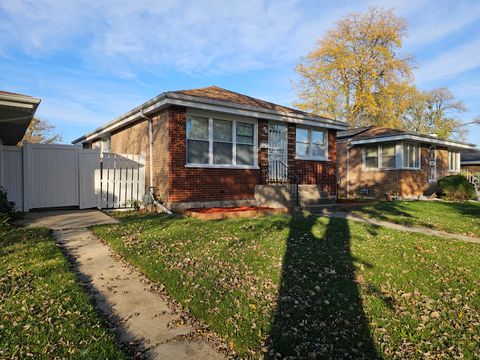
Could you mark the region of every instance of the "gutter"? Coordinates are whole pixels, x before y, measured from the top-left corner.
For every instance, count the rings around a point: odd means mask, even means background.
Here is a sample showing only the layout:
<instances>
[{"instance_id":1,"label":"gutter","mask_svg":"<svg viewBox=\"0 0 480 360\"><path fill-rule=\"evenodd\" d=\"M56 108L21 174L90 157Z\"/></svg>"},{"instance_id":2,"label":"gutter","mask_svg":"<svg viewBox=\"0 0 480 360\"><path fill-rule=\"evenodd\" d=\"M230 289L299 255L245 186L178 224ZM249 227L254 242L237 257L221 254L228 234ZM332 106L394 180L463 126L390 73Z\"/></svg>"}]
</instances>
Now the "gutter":
<instances>
[{"instance_id":1,"label":"gutter","mask_svg":"<svg viewBox=\"0 0 480 360\"><path fill-rule=\"evenodd\" d=\"M379 137L367 139L359 140L355 140L351 142L351 145L371 144L380 142L395 141L408 140L420 142L425 142L438 145L449 146L454 148L465 149L471 149L475 147L475 145L467 143L459 142L455 141L438 139L419 135L401 134L403 135L398 135Z\"/></svg>"}]
</instances>

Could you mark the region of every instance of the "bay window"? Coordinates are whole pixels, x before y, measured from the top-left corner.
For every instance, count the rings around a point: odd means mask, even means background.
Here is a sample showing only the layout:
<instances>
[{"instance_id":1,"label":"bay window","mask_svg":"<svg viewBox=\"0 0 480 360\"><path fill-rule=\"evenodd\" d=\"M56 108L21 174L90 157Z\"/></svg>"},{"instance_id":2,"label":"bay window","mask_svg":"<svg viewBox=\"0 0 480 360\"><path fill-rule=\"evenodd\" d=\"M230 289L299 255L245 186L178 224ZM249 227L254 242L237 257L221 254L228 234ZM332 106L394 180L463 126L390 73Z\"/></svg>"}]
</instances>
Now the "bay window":
<instances>
[{"instance_id":1,"label":"bay window","mask_svg":"<svg viewBox=\"0 0 480 360\"><path fill-rule=\"evenodd\" d=\"M408 143L404 143L403 146L403 166L404 168L408 168L419 169L420 167L420 146L417 144Z\"/></svg>"},{"instance_id":2,"label":"bay window","mask_svg":"<svg viewBox=\"0 0 480 360\"><path fill-rule=\"evenodd\" d=\"M323 130L319 130L311 128L307 128L297 127L296 132L296 156L299 158L310 159L327 160L327 131Z\"/></svg>"},{"instance_id":3,"label":"bay window","mask_svg":"<svg viewBox=\"0 0 480 360\"><path fill-rule=\"evenodd\" d=\"M412 143L391 143L386 143L366 145L364 149L364 168L369 169L420 169L420 145ZM397 165L397 156L399 158L399 162Z\"/></svg>"},{"instance_id":4,"label":"bay window","mask_svg":"<svg viewBox=\"0 0 480 360\"><path fill-rule=\"evenodd\" d=\"M448 159L449 171L454 172L459 172L460 170L460 152L451 150L449 150L448 153Z\"/></svg>"},{"instance_id":5,"label":"bay window","mask_svg":"<svg viewBox=\"0 0 480 360\"><path fill-rule=\"evenodd\" d=\"M198 166L225 167L229 166L252 167L256 166L255 145L255 126L253 123L234 120L228 120L211 117L194 116L188 115L186 125L187 149L187 165Z\"/></svg>"}]
</instances>

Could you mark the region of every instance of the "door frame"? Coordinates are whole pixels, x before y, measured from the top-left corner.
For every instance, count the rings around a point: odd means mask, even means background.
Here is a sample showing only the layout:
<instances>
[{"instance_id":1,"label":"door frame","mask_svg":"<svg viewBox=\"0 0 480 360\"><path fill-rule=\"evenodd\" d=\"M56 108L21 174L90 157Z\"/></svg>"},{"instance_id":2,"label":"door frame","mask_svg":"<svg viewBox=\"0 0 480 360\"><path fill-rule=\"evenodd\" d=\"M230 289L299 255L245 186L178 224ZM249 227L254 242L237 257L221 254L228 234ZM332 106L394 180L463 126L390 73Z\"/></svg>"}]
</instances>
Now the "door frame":
<instances>
[{"instance_id":1,"label":"door frame","mask_svg":"<svg viewBox=\"0 0 480 360\"><path fill-rule=\"evenodd\" d=\"M436 145L432 145L429 147L428 162L428 182L433 183L437 181L437 150ZM433 173L431 173L432 168L433 169ZM433 177L430 176L433 174ZM433 157L432 159L432 155L433 153Z\"/></svg>"},{"instance_id":2,"label":"door frame","mask_svg":"<svg viewBox=\"0 0 480 360\"><path fill-rule=\"evenodd\" d=\"M280 180L286 180L288 176L288 125L283 123L273 121L269 121L268 126L268 152L269 174L269 179ZM274 127L280 128L284 128L281 130L284 131L284 139L279 139L276 141L273 140L276 139L272 136ZM280 161L285 165L279 169L277 164L273 161ZM279 145L281 146L274 146Z\"/></svg>"}]
</instances>

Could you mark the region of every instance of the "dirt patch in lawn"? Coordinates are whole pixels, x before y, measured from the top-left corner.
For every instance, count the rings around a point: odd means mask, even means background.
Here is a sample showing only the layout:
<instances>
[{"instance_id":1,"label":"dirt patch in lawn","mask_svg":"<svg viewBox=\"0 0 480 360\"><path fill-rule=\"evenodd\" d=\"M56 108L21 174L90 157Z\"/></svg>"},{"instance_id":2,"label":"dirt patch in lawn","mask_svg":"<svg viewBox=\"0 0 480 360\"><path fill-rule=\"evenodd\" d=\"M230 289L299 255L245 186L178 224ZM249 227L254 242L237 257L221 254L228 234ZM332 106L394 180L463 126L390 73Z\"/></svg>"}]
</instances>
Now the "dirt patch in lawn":
<instances>
[{"instance_id":1,"label":"dirt patch in lawn","mask_svg":"<svg viewBox=\"0 0 480 360\"><path fill-rule=\"evenodd\" d=\"M261 216L265 216L275 214L281 214L288 213L288 208L275 208L260 206L241 206L239 207L224 207L202 208L190 208L185 211L185 215L203 220L216 220L228 218L232 218L243 217L248 218Z\"/></svg>"}]
</instances>

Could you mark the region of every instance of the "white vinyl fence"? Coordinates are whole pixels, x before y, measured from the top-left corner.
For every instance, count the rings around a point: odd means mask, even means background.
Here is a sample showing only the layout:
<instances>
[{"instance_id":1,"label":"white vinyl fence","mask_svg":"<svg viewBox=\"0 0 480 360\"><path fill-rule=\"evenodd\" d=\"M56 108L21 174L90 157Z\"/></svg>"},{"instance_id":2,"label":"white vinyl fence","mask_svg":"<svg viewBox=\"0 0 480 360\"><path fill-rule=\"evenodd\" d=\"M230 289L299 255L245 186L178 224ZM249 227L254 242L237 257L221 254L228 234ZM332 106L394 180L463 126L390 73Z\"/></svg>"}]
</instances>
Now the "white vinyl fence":
<instances>
[{"instance_id":1,"label":"white vinyl fence","mask_svg":"<svg viewBox=\"0 0 480 360\"><path fill-rule=\"evenodd\" d=\"M145 192L145 156L137 155L113 154L108 153L101 156L100 150L83 149L72 145L59 145L31 144L27 143L22 147L0 146L0 185L6 189L9 200L15 202L17 210L24 211L41 208L69 207L90 208L114 208L131 207L135 201L141 201Z\"/></svg>"},{"instance_id":2,"label":"white vinyl fence","mask_svg":"<svg viewBox=\"0 0 480 360\"><path fill-rule=\"evenodd\" d=\"M134 155L107 153L103 153L100 170L97 174L97 193L101 193L100 200L100 207L108 209L115 208L131 207L134 201L141 201L145 192L145 160L143 156L139 155Z\"/></svg>"}]
</instances>

